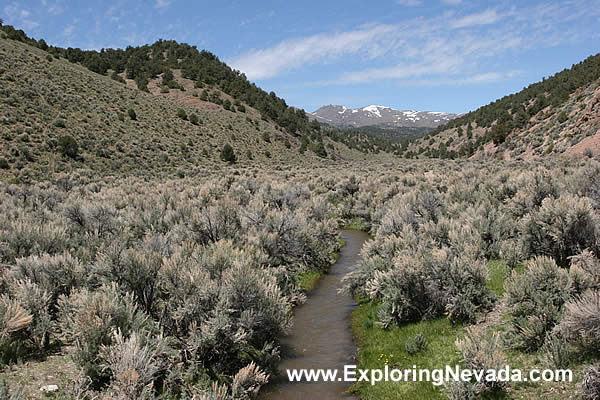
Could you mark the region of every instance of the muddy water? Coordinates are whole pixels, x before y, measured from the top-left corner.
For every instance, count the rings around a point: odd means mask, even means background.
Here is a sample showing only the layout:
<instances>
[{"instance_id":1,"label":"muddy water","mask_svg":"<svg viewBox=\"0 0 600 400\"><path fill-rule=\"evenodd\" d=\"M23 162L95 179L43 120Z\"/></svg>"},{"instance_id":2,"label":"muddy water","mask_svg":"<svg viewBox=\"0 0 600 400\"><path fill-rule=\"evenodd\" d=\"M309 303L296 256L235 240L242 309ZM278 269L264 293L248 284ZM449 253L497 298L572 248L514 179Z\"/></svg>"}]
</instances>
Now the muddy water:
<instances>
[{"instance_id":1,"label":"muddy water","mask_svg":"<svg viewBox=\"0 0 600 400\"><path fill-rule=\"evenodd\" d=\"M294 326L290 335L284 338L282 344L282 361L280 365L280 376L272 379L272 383L261 389L259 400L314 400L356 399L345 392L350 385L343 382L289 382L285 369L300 368L337 369L342 376L344 364L354 364L353 357L357 351L352 336L350 322L351 311L357 305L350 296L338 294L337 290L341 285L340 281L345 274L355 268L360 260L359 253L363 243L370 238L366 233L348 230L341 233L347 245L340 251L340 257L327 274L320 279L317 286L309 295L306 303L294 310Z\"/></svg>"}]
</instances>

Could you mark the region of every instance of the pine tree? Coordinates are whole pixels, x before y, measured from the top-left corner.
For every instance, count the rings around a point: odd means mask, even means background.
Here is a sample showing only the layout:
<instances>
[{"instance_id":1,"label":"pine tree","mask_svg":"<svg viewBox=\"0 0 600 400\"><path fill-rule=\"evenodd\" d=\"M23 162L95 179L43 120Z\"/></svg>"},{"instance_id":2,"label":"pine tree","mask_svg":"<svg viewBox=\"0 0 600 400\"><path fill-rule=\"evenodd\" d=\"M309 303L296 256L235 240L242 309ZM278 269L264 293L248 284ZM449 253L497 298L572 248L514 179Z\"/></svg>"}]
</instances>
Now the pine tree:
<instances>
[{"instance_id":1,"label":"pine tree","mask_svg":"<svg viewBox=\"0 0 600 400\"><path fill-rule=\"evenodd\" d=\"M221 160L222 160L231 164L235 163L237 160L237 158L233 149L231 145L229 144L225 144L221 152L220 156Z\"/></svg>"}]
</instances>

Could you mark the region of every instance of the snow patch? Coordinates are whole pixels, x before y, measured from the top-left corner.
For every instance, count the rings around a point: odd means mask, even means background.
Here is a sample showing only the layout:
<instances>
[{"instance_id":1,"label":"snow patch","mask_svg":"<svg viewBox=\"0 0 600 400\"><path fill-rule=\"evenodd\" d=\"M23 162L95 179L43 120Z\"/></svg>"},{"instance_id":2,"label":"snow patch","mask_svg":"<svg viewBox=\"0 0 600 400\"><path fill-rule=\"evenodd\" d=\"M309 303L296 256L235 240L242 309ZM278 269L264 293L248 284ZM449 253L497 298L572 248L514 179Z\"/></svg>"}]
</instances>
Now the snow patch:
<instances>
[{"instance_id":1,"label":"snow patch","mask_svg":"<svg viewBox=\"0 0 600 400\"><path fill-rule=\"evenodd\" d=\"M381 118L381 115L380 110L385 109L389 109L389 107L384 106L370 105L361 109L375 115L380 118Z\"/></svg>"}]
</instances>

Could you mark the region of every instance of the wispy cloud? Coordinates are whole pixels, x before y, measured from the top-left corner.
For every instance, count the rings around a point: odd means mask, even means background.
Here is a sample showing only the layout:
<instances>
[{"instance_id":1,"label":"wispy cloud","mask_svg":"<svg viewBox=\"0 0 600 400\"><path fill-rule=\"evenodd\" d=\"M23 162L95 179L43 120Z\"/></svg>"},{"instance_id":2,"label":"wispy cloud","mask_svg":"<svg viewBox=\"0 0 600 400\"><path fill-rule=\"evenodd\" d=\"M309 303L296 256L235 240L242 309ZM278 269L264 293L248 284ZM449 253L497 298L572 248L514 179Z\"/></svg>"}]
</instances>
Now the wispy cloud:
<instances>
[{"instance_id":1,"label":"wispy cloud","mask_svg":"<svg viewBox=\"0 0 600 400\"><path fill-rule=\"evenodd\" d=\"M463 28L475 26L480 25L486 25L495 23L499 21L502 17L495 9L489 9L479 13L471 14L463 17L451 22L450 25L453 28Z\"/></svg>"},{"instance_id":2,"label":"wispy cloud","mask_svg":"<svg viewBox=\"0 0 600 400\"><path fill-rule=\"evenodd\" d=\"M394 31L395 27L383 25L376 25L352 31L329 34L319 34L300 39L284 41L272 48L253 51L230 62L234 68L241 70L253 79L269 78L301 66L317 62L324 63L333 61L344 55L359 54L364 57L371 58L383 55L390 49L391 43L386 44L382 39L388 34Z\"/></svg>"},{"instance_id":3,"label":"wispy cloud","mask_svg":"<svg viewBox=\"0 0 600 400\"><path fill-rule=\"evenodd\" d=\"M449 5L458 5L462 3L462 0L441 0L441 3Z\"/></svg>"},{"instance_id":4,"label":"wispy cloud","mask_svg":"<svg viewBox=\"0 0 600 400\"><path fill-rule=\"evenodd\" d=\"M396 0L396 3L402 6L407 6L411 7L418 6L423 4L423 0Z\"/></svg>"},{"instance_id":5,"label":"wispy cloud","mask_svg":"<svg viewBox=\"0 0 600 400\"><path fill-rule=\"evenodd\" d=\"M399 86L434 86L457 85L474 85L486 83L492 83L501 82L521 75L522 71L514 70L516 71L500 72L489 72L471 75L470 76L453 78L431 79L425 79L409 80L401 82Z\"/></svg>"},{"instance_id":6,"label":"wispy cloud","mask_svg":"<svg viewBox=\"0 0 600 400\"><path fill-rule=\"evenodd\" d=\"M13 3L8 5L3 8L3 12L5 16L5 22L8 23L13 24L21 28L29 31L34 29L40 26L40 23L32 17L32 12L22 7L17 3Z\"/></svg>"},{"instance_id":7,"label":"wispy cloud","mask_svg":"<svg viewBox=\"0 0 600 400\"><path fill-rule=\"evenodd\" d=\"M441 82L466 83L484 83L511 78L511 72L486 72L489 61L509 51L519 51L542 46L554 46L571 41L581 40L590 29L567 29L564 22L573 16L580 15L585 7L585 1L570 0L568 4L557 4L517 9L511 8L486 9L479 12L467 14L450 11L438 16L416 19L392 25L375 24L344 32L324 33L283 41L269 48L254 50L228 61L251 79L268 79L311 65L325 65L335 63L340 66L338 75L306 84L306 86L367 83L385 80L408 81L418 79L423 83L430 79ZM351 71L347 69L346 65L367 65L363 69ZM457 0L442 0L446 3L457 4ZM397 0L404 3L412 0ZM352 58L353 63L344 63Z\"/></svg>"},{"instance_id":8,"label":"wispy cloud","mask_svg":"<svg viewBox=\"0 0 600 400\"><path fill-rule=\"evenodd\" d=\"M66 36L71 36L73 34L75 27L74 25L68 25L68 26L64 28L63 33Z\"/></svg>"},{"instance_id":9,"label":"wispy cloud","mask_svg":"<svg viewBox=\"0 0 600 400\"><path fill-rule=\"evenodd\" d=\"M156 0L155 3L155 8L161 9L164 8L168 7L171 3L171 1L169 0Z\"/></svg>"}]
</instances>

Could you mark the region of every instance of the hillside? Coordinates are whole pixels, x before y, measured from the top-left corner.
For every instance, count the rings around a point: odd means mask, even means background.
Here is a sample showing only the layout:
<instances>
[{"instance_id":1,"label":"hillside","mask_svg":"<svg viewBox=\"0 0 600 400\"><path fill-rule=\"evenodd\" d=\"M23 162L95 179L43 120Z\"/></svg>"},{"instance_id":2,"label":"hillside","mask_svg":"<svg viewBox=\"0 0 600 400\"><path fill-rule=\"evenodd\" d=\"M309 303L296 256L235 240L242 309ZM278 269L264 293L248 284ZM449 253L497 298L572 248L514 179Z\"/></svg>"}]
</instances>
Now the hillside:
<instances>
[{"instance_id":1,"label":"hillside","mask_svg":"<svg viewBox=\"0 0 600 400\"><path fill-rule=\"evenodd\" d=\"M200 89L198 82L183 77L182 68L173 68L147 80L147 90L138 89L133 78L124 71L118 74L107 71L105 75L93 72L76 63L20 41L2 37L0 41L0 92L2 133L0 139L0 176L4 179L19 182L77 169L92 171L96 174L149 174L176 173L180 175L195 174L207 168L220 168L229 164L220 159L224 144L231 144L239 166L272 165L298 163L322 163L328 158L350 158L360 156L358 152L322 136L318 124L301 124L303 111L291 108L273 94L268 96L273 102L281 105L284 115L294 114L300 117L286 120L273 111L271 116L262 113L242 100L249 92L234 93L236 97L225 93L219 85L203 83ZM165 73L173 75L166 86L162 84Z\"/></svg>"},{"instance_id":2,"label":"hillside","mask_svg":"<svg viewBox=\"0 0 600 400\"><path fill-rule=\"evenodd\" d=\"M412 143L404 154L408 157L438 157L445 158L468 157L510 159L519 158L528 159L540 157L550 154L584 154L590 155L600 153L600 138L597 134L600 130L600 55L595 55L542 81L531 85L517 93L506 96L437 128L421 139Z\"/></svg>"},{"instance_id":3,"label":"hillside","mask_svg":"<svg viewBox=\"0 0 600 400\"><path fill-rule=\"evenodd\" d=\"M329 124L336 127L349 127L356 128L372 126L389 129L402 128L406 127L413 128L435 128L459 116L460 115L440 112L412 111L402 111L384 106L370 105L362 108L352 109L338 105L328 105L320 108L308 115L309 119L315 119L320 122Z\"/></svg>"}]
</instances>

